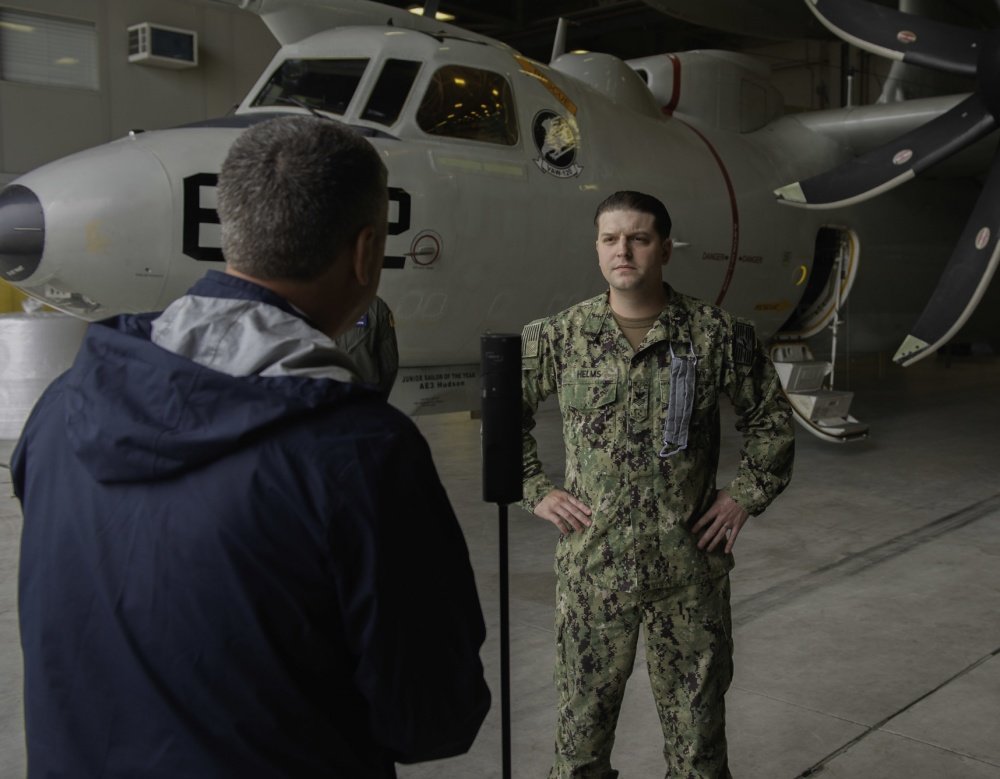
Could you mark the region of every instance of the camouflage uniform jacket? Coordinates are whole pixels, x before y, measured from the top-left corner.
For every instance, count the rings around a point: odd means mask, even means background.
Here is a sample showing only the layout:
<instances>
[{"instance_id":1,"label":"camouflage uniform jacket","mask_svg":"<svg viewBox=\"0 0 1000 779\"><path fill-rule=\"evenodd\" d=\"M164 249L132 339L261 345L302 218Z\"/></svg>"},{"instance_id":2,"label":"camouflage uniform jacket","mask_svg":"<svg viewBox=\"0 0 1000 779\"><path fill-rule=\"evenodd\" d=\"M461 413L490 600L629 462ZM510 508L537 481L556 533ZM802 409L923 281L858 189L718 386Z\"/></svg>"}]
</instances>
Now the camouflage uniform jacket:
<instances>
[{"instance_id":1,"label":"camouflage uniform jacket","mask_svg":"<svg viewBox=\"0 0 1000 779\"><path fill-rule=\"evenodd\" d=\"M641 591L688 585L725 574L733 565L732 555L699 551L689 527L714 501L720 444L719 400L722 393L733 401L743 442L738 473L726 489L750 515L760 514L787 484L791 476L794 442L790 411L772 365L749 324L715 307L667 288L668 304L635 352L611 315L607 292L558 314L529 324L524 330L522 366L524 475L524 507L530 511L555 486L543 472L532 431L538 402L555 392L559 396L566 453L565 489L592 508L592 527L561 537L556 554L556 570L604 590Z\"/></svg>"},{"instance_id":2,"label":"camouflage uniform jacket","mask_svg":"<svg viewBox=\"0 0 1000 779\"><path fill-rule=\"evenodd\" d=\"M381 298L376 296L366 312L349 330L333 339L338 347L349 354L363 381L376 386L380 393L387 398L390 394L398 372L399 361L394 319L390 308Z\"/></svg>"}]
</instances>

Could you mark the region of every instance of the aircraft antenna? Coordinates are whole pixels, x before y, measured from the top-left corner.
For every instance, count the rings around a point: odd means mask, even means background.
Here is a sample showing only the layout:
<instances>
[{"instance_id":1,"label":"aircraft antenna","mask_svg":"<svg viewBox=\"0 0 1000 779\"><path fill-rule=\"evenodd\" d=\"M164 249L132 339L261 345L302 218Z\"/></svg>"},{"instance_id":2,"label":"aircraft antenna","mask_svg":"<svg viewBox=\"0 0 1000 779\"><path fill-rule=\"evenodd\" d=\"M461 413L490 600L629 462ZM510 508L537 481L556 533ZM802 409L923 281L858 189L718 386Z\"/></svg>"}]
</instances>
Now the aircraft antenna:
<instances>
[{"instance_id":1,"label":"aircraft antenna","mask_svg":"<svg viewBox=\"0 0 1000 779\"><path fill-rule=\"evenodd\" d=\"M566 46L567 32L569 20L564 17L559 17L552 52L550 59L550 63L566 52Z\"/></svg>"}]
</instances>

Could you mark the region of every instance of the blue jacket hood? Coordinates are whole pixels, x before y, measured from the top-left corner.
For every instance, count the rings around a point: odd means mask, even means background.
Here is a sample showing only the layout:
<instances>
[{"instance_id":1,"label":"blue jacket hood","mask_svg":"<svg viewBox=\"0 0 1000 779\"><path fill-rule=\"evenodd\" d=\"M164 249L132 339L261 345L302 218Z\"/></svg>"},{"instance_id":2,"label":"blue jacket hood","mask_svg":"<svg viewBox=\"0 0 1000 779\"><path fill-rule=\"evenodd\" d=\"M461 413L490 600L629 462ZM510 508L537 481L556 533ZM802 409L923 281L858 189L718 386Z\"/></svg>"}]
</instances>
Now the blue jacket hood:
<instances>
[{"instance_id":1,"label":"blue jacket hood","mask_svg":"<svg viewBox=\"0 0 1000 779\"><path fill-rule=\"evenodd\" d=\"M69 439L77 456L96 480L107 483L166 479L224 455L271 427L331 405L373 396L368 386L327 379L286 376L231 376L203 366L151 343L152 323L158 314L121 315L90 326L71 370L57 380ZM219 286L211 277L200 286ZM225 397L230 401L222 407L216 399Z\"/></svg>"}]
</instances>

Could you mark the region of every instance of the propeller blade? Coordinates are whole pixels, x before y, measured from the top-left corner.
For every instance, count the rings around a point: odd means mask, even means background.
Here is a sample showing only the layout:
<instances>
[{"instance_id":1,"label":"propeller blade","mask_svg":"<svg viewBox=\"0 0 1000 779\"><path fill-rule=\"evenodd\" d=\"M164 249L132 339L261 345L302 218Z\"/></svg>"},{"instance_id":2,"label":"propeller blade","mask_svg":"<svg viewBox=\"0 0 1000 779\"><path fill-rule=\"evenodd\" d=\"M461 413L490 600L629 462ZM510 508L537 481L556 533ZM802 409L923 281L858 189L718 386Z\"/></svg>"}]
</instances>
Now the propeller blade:
<instances>
[{"instance_id":1,"label":"propeller blade","mask_svg":"<svg viewBox=\"0 0 1000 779\"><path fill-rule=\"evenodd\" d=\"M976 309L992 278L1000 259L1000 151L999 148L980 196L931 298L915 325L892 359L902 366L907 366L933 353L956 333Z\"/></svg>"},{"instance_id":2,"label":"propeller blade","mask_svg":"<svg viewBox=\"0 0 1000 779\"><path fill-rule=\"evenodd\" d=\"M997 122L978 94L972 94L947 112L895 140L820 175L782 187L774 192L781 203L808 208L833 208L855 204L887 191L909 180L922 171L983 137L996 127Z\"/></svg>"},{"instance_id":3,"label":"propeller blade","mask_svg":"<svg viewBox=\"0 0 1000 779\"><path fill-rule=\"evenodd\" d=\"M822 23L838 37L864 50L889 58L958 74L972 76L976 74L979 55L986 41L988 33L934 21L861 0L805 0L808 6Z\"/></svg>"}]
</instances>

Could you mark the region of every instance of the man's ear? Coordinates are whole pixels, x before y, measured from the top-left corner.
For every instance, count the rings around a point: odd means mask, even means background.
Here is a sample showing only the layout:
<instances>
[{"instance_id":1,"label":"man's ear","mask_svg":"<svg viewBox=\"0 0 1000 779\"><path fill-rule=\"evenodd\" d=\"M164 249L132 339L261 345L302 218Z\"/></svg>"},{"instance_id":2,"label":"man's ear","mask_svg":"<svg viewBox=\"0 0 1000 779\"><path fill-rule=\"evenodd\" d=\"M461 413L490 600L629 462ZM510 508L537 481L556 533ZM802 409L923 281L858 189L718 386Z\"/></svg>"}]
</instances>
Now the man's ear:
<instances>
[{"instance_id":1,"label":"man's ear","mask_svg":"<svg viewBox=\"0 0 1000 779\"><path fill-rule=\"evenodd\" d=\"M371 283L373 274L372 253L375 236L375 230L373 226L366 226L360 230L354 242L352 250L352 264L354 275L360 286L366 287Z\"/></svg>"},{"instance_id":2,"label":"man's ear","mask_svg":"<svg viewBox=\"0 0 1000 779\"><path fill-rule=\"evenodd\" d=\"M662 264L665 266L669 261L672 254L673 244L673 240L670 238L666 238L663 243L663 247Z\"/></svg>"}]
</instances>

